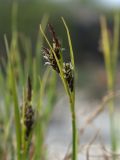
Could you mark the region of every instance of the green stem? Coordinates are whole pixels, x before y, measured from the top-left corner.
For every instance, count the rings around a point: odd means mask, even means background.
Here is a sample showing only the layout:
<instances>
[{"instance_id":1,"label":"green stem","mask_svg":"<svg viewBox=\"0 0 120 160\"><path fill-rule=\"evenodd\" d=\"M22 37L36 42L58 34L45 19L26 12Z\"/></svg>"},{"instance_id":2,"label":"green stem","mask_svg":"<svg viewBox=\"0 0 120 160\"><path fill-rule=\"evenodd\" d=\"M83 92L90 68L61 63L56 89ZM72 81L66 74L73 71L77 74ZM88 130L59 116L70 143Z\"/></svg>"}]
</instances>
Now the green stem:
<instances>
[{"instance_id":1,"label":"green stem","mask_svg":"<svg viewBox=\"0 0 120 160\"><path fill-rule=\"evenodd\" d=\"M74 92L72 96L71 94L70 101L71 112L72 122L72 160L77 160L77 132L76 121L75 106L75 96Z\"/></svg>"},{"instance_id":2,"label":"green stem","mask_svg":"<svg viewBox=\"0 0 120 160\"><path fill-rule=\"evenodd\" d=\"M15 76L13 64L13 59L12 59L13 57L11 56L12 50L9 49L8 42L6 36L4 37L5 39L5 43L8 59L8 74L7 76L9 77L7 77L10 82L9 81L8 87L11 89L13 98L14 110L15 127L16 136L17 150L17 160L21 160L21 131L20 116L19 109L18 98L17 89Z\"/></svg>"},{"instance_id":3,"label":"green stem","mask_svg":"<svg viewBox=\"0 0 120 160\"><path fill-rule=\"evenodd\" d=\"M12 77L11 75L12 81L12 89L13 97L14 109L15 123L16 134L17 148L17 159L20 160L21 158L20 159L21 155L21 132L20 117L19 111L18 100L16 88L16 84L13 71L13 69L11 66L11 71Z\"/></svg>"},{"instance_id":4,"label":"green stem","mask_svg":"<svg viewBox=\"0 0 120 160\"><path fill-rule=\"evenodd\" d=\"M73 140L72 147L72 153L73 151L72 156L72 160L77 160L77 135L76 122L75 112L73 112L72 115L72 140L73 138L72 142Z\"/></svg>"},{"instance_id":5,"label":"green stem","mask_svg":"<svg viewBox=\"0 0 120 160\"><path fill-rule=\"evenodd\" d=\"M115 124L114 117L115 119L114 114L115 102L114 98L112 98L109 104L110 108L111 109L113 110L110 110L109 114L110 120L110 132L111 142L112 150L114 153L117 149L117 141L115 128ZM113 160L115 160L116 159L114 155L113 158Z\"/></svg>"},{"instance_id":6,"label":"green stem","mask_svg":"<svg viewBox=\"0 0 120 160\"><path fill-rule=\"evenodd\" d=\"M23 100L22 113L22 123L21 127L22 133L22 160L25 160L26 158L26 146L25 133L26 129L24 124L25 116L25 106L26 98L25 87L23 90Z\"/></svg>"},{"instance_id":7,"label":"green stem","mask_svg":"<svg viewBox=\"0 0 120 160\"><path fill-rule=\"evenodd\" d=\"M114 153L117 149L117 145L116 134L115 129L114 118L114 114L113 112L110 116L110 127L111 133L110 131L111 135L111 139L112 151L114 151Z\"/></svg>"},{"instance_id":8,"label":"green stem","mask_svg":"<svg viewBox=\"0 0 120 160\"><path fill-rule=\"evenodd\" d=\"M117 61L118 57L119 39L119 16L118 14L115 15L114 24L114 28L113 41L112 46L109 39L110 39L108 31L107 26L106 20L104 16L101 17L101 23L102 43L104 55L106 71L107 75L108 85L108 91L111 92L115 92L115 88L116 72ZM116 99L112 98L109 104L109 108L110 126L111 142L112 150L115 151L116 151L117 147L117 143L115 127L114 119L115 105L115 100ZM115 160L115 157L113 157L113 160Z\"/></svg>"},{"instance_id":9,"label":"green stem","mask_svg":"<svg viewBox=\"0 0 120 160\"><path fill-rule=\"evenodd\" d=\"M77 134L76 121L75 106L75 87L73 91L73 92L69 94L68 95L70 99L71 116L72 118L72 142L73 140L72 145L72 160L77 160ZM64 18L62 17L61 17L67 33L68 43L69 43L70 55L71 62L72 62L73 70L75 73L75 69L74 56L72 44L70 33L68 27Z\"/></svg>"}]
</instances>

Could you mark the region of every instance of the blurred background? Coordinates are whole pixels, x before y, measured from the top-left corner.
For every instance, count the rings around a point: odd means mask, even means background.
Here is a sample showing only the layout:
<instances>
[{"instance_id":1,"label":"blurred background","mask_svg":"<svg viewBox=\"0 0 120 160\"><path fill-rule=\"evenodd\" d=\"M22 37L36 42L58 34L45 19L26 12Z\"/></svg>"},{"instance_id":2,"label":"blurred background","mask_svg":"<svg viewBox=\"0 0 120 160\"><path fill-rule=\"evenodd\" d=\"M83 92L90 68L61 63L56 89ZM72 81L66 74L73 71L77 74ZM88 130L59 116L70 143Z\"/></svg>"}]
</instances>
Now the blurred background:
<instances>
[{"instance_id":1,"label":"blurred background","mask_svg":"<svg viewBox=\"0 0 120 160\"><path fill-rule=\"evenodd\" d=\"M65 52L66 57L69 51L68 45L66 40L64 27L61 20L61 15L65 18L68 24L71 34L73 45L74 46L75 60L77 65L77 69L81 74L81 76L77 78L79 79L80 83L79 82L80 87L86 87L87 89L91 87L93 88L97 88L101 90L101 86L104 85L103 89L104 91L105 85L104 70L100 68L103 67L104 69L103 60L103 56L100 45L100 15L106 15L108 21L109 29L112 30L113 24L113 19L115 12L119 12L120 2L119 0L73 0L75 1L69 0L43 0L45 1L39 0L18 0L17 23L17 29L19 36L24 35L30 38L32 45L32 50L33 56L35 51L35 45L37 40L37 36L39 31L39 25L44 14L49 14L49 22L53 24L59 38L62 42L62 45L65 49L64 54ZM4 36L5 33L10 43L11 40L12 22L12 8L13 0L0 0L0 55L4 57L5 53ZM98 70L99 74L97 75L94 74L94 69L98 68ZM93 70L93 73L89 72ZM99 96L101 92L99 90ZM96 96L96 91L95 94Z\"/></svg>"},{"instance_id":2,"label":"blurred background","mask_svg":"<svg viewBox=\"0 0 120 160\"><path fill-rule=\"evenodd\" d=\"M62 43L62 47L65 48L64 53L66 60L68 60L69 50L66 33L65 29L61 20L61 16L65 18L66 21L69 28L72 40L74 52L76 67L76 88L77 92L76 99L76 107L78 110L77 115L79 124L82 124L82 118L95 109L96 105L107 92L107 81L103 54L101 46L101 35L100 18L103 14L106 18L108 27L111 35L113 34L114 22L114 15L120 12L120 0L16 0L18 6L16 17L16 29L18 33L18 41L22 59L24 60L24 52L22 48L21 41L21 37L26 37L30 40L31 44L31 52L33 57L35 53L37 40L39 32L39 26L44 15L49 16L48 22L50 22L54 27L59 39ZM66 97L62 97L64 93L60 86L57 89L58 93L57 98L58 101L55 104L55 109L53 112L50 128L49 126L47 134L46 143L51 146L50 152L55 154L55 150L56 150L65 154L66 147L70 141L70 137L71 129L69 107L64 107L69 105ZM13 2L15 2L15 0L0 0L0 59L6 58L6 52L4 39L4 35L6 35L9 43L11 42L13 26L12 13ZM103 131L102 133L104 142L110 144L109 123L108 113L106 111L95 121L95 125ZM82 142L88 142L90 137L89 138L89 133L93 134L97 130L92 127L86 131L85 139L84 137ZM120 77L119 62L117 67L116 86L118 90L120 87ZM39 50L39 54L41 55L41 50ZM112 35L110 40L112 42Z\"/></svg>"}]
</instances>

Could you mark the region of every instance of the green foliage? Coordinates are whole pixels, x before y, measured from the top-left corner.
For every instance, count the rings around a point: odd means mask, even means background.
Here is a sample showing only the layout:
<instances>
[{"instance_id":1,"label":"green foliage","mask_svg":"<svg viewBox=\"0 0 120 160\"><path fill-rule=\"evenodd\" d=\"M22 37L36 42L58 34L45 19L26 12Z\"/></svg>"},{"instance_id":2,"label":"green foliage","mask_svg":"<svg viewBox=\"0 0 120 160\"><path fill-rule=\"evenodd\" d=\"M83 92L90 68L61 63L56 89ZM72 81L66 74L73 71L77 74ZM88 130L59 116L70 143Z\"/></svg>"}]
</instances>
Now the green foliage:
<instances>
[{"instance_id":1,"label":"green foliage","mask_svg":"<svg viewBox=\"0 0 120 160\"><path fill-rule=\"evenodd\" d=\"M50 73L49 68L44 72L42 65L41 46L42 48L43 39L39 33L38 38L36 44L36 48L33 55L31 48L32 44L30 39L24 35L20 36L17 31L17 7L18 7L16 3L13 4L12 25L12 39L10 45L7 39L7 35L4 36L7 55L7 59L1 61L0 76L1 104L0 109L1 114L0 123L0 140L4 142L0 144L0 159L8 158L9 157L12 159L24 160L32 158L33 159L43 159L43 153L44 143L44 139L45 131L49 122L50 116L54 108L54 104L56 100L56 76L54 73ZM28 138L29 139L25 139L26 128L25 123L25 118L30 118L31 110L31 104L35 113L34 121L34 125L30 128L30 134ZM29 74L31 78L32 94L32 100L29 102L27 102L27 110L25 110L26 104L26 82ZM48 15L44 15L41 23L43 26L44 31L48 20ZM45 107L43 101L44 97L47 97L48 101ZM20 45L21 45L23 50L25 55L21 54ZM50 79L49 83L45 80ZM45 93L46 87L48 87ZM29 116L27 114L29 110Z\"/></svg>"},{"instance_id":2,"label":"green foliage","mask_svg":"<svg viewBox=\"0 0 120 160\"><path fill-rule=\"evenodd\" d=\"M62 53L62 49L57 40L53 29L51 26L51 31L54 39L53 44L50 43L45 33L45 31L49 16L47 14L43 16L40 27L35 47L33 51L31 39L23 34L18 34L19 23L17 25L18 15L18 4L14 2L12 11L11 42L9 43L7 39L7 34L4 35L5 44L6 48L6 59L1 59L0 78L0 100L1 98L0 111L1 115L0 120L0 141L5 142L0 144L0 159L11 159L26 160L30 159L35 160L42 160L47 158L46 153L47 152L46 147L44 143L45 138L45 134L56 100L56 85L57 79L56 72L57 72L60 77L70 104L71 119L72 131L72 160L77 160L78 142L76 122L75 105L75 86L74 82L75 74L75 68L74 55L70 33L67 25L63 17L61 18L66 31L69 47L70 59L71 63L65 63L64 58ZM116 69L118 61L119 39L119 17L117 13L114 19L114 23L113 40L111 40L107 27L106 20L104 16L101 17L101 25L102 45L104 56L107 77L108 87L108 92L115 92ZM111 132L111 137L112 147L115 152L117 146L117 142L115 130L114 117L114 108L115 106L113 97L109 104ZM44 48L45 53L44 57L48 60L47 62L55 71L52 73L49 67L45 70L43 68L41 56L42 49L44 38L47 43L49 49ZM28 98L29 92L31 99ZM30 77L31 81L27 79ZM26 87L27 82L28 86Z\"/></svg>"},{"instance_id":3,"label":"green foliage","mask_svg":"<svg viewBox=\"0 0 120 160\"><path fill-rule=\"evenodd\" d=\"M114 20L114 24L113 39L110 36L109 32L107 28L106 20L104 16L101 17L101 27L102 45L104 58L106 71L107 76L108 90L110 92L115 92L116 73L116 69L118 60L119 44L119 29L120 31L119 22L119 14L115 14ZM110 117L111 135L111 142L113 151L116 151L117 147L117 143L115 127L114 120L114 114L115 104L114 97L109 104Z\"/></svg>"}]
</instances>

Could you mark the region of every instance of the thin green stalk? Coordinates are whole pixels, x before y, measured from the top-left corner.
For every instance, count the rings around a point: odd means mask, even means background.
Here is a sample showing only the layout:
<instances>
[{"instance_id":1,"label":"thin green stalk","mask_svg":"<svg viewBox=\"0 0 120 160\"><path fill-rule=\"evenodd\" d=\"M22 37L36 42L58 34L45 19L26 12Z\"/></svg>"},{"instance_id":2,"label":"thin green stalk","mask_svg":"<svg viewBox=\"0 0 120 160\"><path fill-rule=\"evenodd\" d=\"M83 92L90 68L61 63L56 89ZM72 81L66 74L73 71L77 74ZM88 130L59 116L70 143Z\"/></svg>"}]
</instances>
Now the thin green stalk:
<instances>
[{"instance_id":1,"label":"thin green stalk","mask_svg":"<svg viewBox=\"0 0 120 160\"><path fill-rule=\"evenodd\" d=\"M108 84L110 91L111 91L113 87L113 83L112 68L112 61L111 57L112 59L110 51L111 50L110 47L109 35L108 34L106 20L104 16L102 16L101 19L101 27L102 31L101 29L102 34L101 32L102 36L102 44L104 56L105 64L105 66L107 74L107 78Z\"/></svg>"},{"instance_id":2,"label":"thin green stalk","mask_svg":"<svg viewBox=\"0 0 120 160\"><path fill-rule=\"evenodd\" d=\"M38 74L37 69L36 71L37 67L37 61L36 63L37 59L35 58L33 58L32 72L33 74L33 88L34 92L38 92L38 83L37 82L39 81Z\"/></svg>"},{"instance_id":3,"label":"thin green stalk","mask_svg":"<svg viewBox=\"0 0 120 160\"><path fill-rule=\"evenodd\" d=\"M43 103L42 103L43 101L45 89L47 82L49 76L50 70L51 69L47 68L43 76L42 80L40 80L40 93L39 100L37 106L37 120L35 128L36 141L35 144L35 151L34 155L33 160L38 160L42 159L44 155L43 156L43 152L44 136L44 126L45 128L44 123L42 117L41 119L43 112Z\"/></svg>"},{"instance_id":4,"label":"thin green stalk","mask_svg":"<svg viewBox=\"0 0 120 160\"><path fill-rule=\"evenodd\" d=\"M40 35L40 30L39 30L37 39L36 44L35 50L34 63L35 61L34 66L34 72L32 72L36 75L41 75L42 71L42 65L41 67L42 62L42 59L40 55L42 51L41 50L43 42L43 36ZM45 31L49 17L49 15L47 14L45 14L42 19L41 22L41 23L43 27L43 31ZM34 76L33 80L34 86L35 91L38 91L39 87L38 88L39 84L39 78L36 77L38 76Z\"/></svg>"},{"instance_id":5,"label":"thin green stalk","mask_svg":"<svg viewBox=\"0 0 120 160\"><path fill-rule=\"evenodd\" d=\"M36 135L35 142L36 140L35 145L35 152L32 159L35 160L42 160L43 158L44 156L45 158L45 154L43 153L47 152L43 149L44 141L44 125L43 121L41 121L40 117L36 123L35 130L35 137Z\"/></svg>"},{"instance_id":6,"label":"thin green stalk","mask_svg":"<svg viewBox=\"0 0 120 160\"><path fill-rule=\"evenodd\" d=\"M76 121L75 107L75 102L74 101L70 101L71 112L72 122L72 160L77 160L77 134Z\"/></svg>"},{"instance_id":7,"label":"thin green stalk","mask_svg":"<svg viewBox=\"0 0 120 160\"><path fill-rule=\"evenodd\" d=\"M61 18L62 20L66 30L67 34L68 40L70 51L70 55L73 68L75 67L74 60L74 54L72 44L70 33L64 18L62 16Z\"/></svg>"},{"instance_id":8,"label":"thin green stalk","mask_svg":"<svg viewBox=\"0 0 120 160\"><path fill-rule=\"evenodd\" d=\"M20 40L20 42L22 46L23 50L25 54L25 60L22 62L24 62L22 66L20 63L20 66L23 71L23 76L24 78L23 79L25 84L25 80L27 79L27 74L26 73L30 74L30 76L33 72L32 71L32 62L33 58L32 53L32 46L31 48L32 44L31 40L27 37L23 35L21 35Z\"/></svg>"},{"instance_id":9,"label":"thin green stalk","mask_svg":"<svg viewBox=\"0 0 120 160\"><path fill-rule=\"evenodd\" d=\"M16 132L17 146L17 154L18 160L21 160L21 132L20 117L19 110L18 99L17 95L16 86L15 78L13 69L11 67L11 73L12 81L11 79L12 83L12 91L13 95L14 109L15 123Z\"/></svg>"},{"instance_id":10,"label":"thin green stalk","mask_svg":"<svg viewBox=\"0 0 120 160\"><path fill-rule=\"evenodd\" d=\"M41 74L40 73L42 67L41 66L42 63L40 55L41 50L43 42L43 38L40 34L40 31L39 31L36 44L35 52L36 60L36 64L37 62L36 67L37 73ZM42 19L41 22L42 27L43 25L43 31L45 31L49 17L49 15L47 14L45 14Z\"/></svg>"},{"instance_id":11,"label":"thin green stalk","mask_svg":"<svg viewBox=\"0 0 120 160\"><path fill-rule=\"evenodd\" d=\"M22 141L22 160L25 160L26 159L26 155L27 145L25 138L25 133L26 129L24 124L25 116L25 108L26 96L26 92L24 87L23 89L23 100L22 113L22 127L21 125L22 137L21 135L22 139L21 137Z\"/></svg>"},{"instance_id":12,"label":"thin green stalk","mask_svg":"<svg viewBox=\"0 0 120 160\"><path fill-rule=\"evenodd\" d=\"M119 16L120 15L116 14L114 20L114 26L113 39L112 43L111 43L109 35L107 28L106 20L104 16L101 17L101 24L102 40L102 44L104 56L106 71L107 73L108 89L109 92L114 92L115 90L116 71L118 57L119 41ZM109 103L109 110L110 124L111 138L111 142L113 151L116 151L117 147L116 133L115 129L114 118L115 99L113 98Z\"/></svg>"},{"instance_id":13,"label":"thin green stalk","mask_svg":"<svg viewBox=\"0 0 120 160\"><path fill-rule=\"evenodd\" d=\"M59 69L60 71L60 76L64 87L69 99L71 113L72 121L72 141L73 139L72 148L72 160L77 160L77 135L76 122L75 107L75 89L73 89L73 92L70 91L66 81L64 77L64 76L62 68L63 67L62 65L57 58L57 57L50 43L43 30L40 24L40 29L42 34L51 50L52 51L56 61ZM65 21L62 17L62 19L64 24L67 32L68 40L70 51L70 56L73 67L73 72L74 70L74 56L72 46L72 44L69 31Z\"/></svg>"},{"instance_id":14,"label":"thin green stalk","mask_svg":"<svg viewBox=\"0 0 120 160\"><path fill-rule=\"evenodd\" d=\"M57 77L55 72L52 72L52 75L50 76L49 85L48 83L47 97L47 103L46 107L44 111L44 118L47 125L51 116L52 110L53 112L54 104L55 102L57 97L56 94L56 86L57 82L56 84L57 80Z\"/></svg>"},{"instance_id":15,"label":"thin green stalk","mask_svg":"<svg viewBox=\"0 0 120 160\"><path fill-rule=\"evenodd\" d=\"M42 80L40 80L40 92L39 101L37 107L38 105L38 111L41 112L42 110L42 108L43 104L42 104L44 96L45 89L47 82L50 72L50 70L51 69L47 68L43 76Z\"/></svg>"},{"instance_id":16,"label":"thin green stalk","mask_svg":"<svg viewBox=\"0 0 120 160\"><path fill-rule=\"evenodd\" d=\"M119 40L120 26L120 19L119 21L120 18L118 13L116 13L114 19L114 32L113 37L114 35L113 40L113 52L112 50L113 54L113 68L115 72L116 68L118 57L119 44Z\"/></svg>"},{"instance_id":17,"label":"thin green stalk","mask_svg":"<svg viewBox=\"0 0 120 160\"><path fill-rule=\"evenodd\" d=\"M17 93L16 82L15 78L14 71L12 64L13 57L10 56L10 55L12 51L12 50L9 51L8 43L6 37L5 38L5 42L7 54L9 63L9 68L10 74L8 78L10 78L10 82L12 83L8 84L11 86L9 86L12 92L14 107L14 111L15 123L16 135L17 151L17 159L20 160L21 160L21 132L20 117L19 108L18 101L18 97Z\"/></svg>"},{"instance_id":18,"label":"thin green stalk","mask_svg":"<svg viewBox=\"0 0 120 160\"><path fill-rule=\"evenodd\" d=\"M114 76L113 78L112 62L111 48L110 48L111 46L110 45L109 36L107 28L106 20L104 16L102 16L101 19L101 24L102 43L103 51L104 55L105 65L107 76L108 90L109 92L113 92L113 86L114 88L113 80ZM113 98L109 103L109 110L110 126L111 142L112 147L115 152L116 144L114 129L114 125L112 121L113 121L113 119L114 105Z\"/></svg>"},{"instance_id":19,"label":"thin green stalk","mask_svg":"<svg viewBox=\"0 0 120 160\"><path fill-rule=\"evenodd\" d=\"M17 26L17 18L18 4L16 0L13 2L12 11L12 38L11 43L10 50L12 50L11 54L12 54L13 57L14 55L13 61L12 63L16 66L14 66L19 74L17 74L18 78L21 84L22 83L23 85L23 73L21 65L21 59L19 51L18 43L18 39ZM14 74L16 74L15 72Z\"/></svg>"}]
</instances>

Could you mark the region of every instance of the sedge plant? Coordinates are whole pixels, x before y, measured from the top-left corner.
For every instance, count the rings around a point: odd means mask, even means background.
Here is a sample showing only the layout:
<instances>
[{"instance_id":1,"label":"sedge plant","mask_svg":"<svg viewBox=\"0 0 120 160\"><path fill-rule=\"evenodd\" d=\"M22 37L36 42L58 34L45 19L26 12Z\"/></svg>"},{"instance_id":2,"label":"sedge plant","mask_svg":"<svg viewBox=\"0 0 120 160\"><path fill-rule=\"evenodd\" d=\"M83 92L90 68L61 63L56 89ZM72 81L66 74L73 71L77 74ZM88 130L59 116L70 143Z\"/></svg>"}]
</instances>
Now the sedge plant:
<instances>
[{"instance_id":1,"label":"sedge plant","mask_svg":"<svg viewBox=\"0 0 120 160\"><path fill-rule=\"evenodd\" d=\"M2 118L2 126L4 133L0 132L0 139L5 142L0 146L0 158L3 159L9 157L12 159L24 160L29 159L43 159L42 157L43 153L41 153L43 150L45 130L49 121L50 116L53 110L54 105L56 98L56 74L52 73L47 69L44 74L41 65L41 57L39 56L41 52L41 47L43 42L43 38L39 33L36 43L36 48L33 56L31 47L32 45L30 38L24 36L21 38L17 31L17 5L18 4L14 3L12 13L12 35L10 44L7 39L7 35L4 36L6 50L7 54L6 59L2 59L2 67L0 70L0 88L2 92L1 97L4 100L0 107L1 115L0 124ZM45 90L46 86L48 86L47 90L49 94L47 96L48 102L44 108L44 103L42 103L44 95L46 96ZM43 30L45 30L46 24L48 19L48 15L44 15L42 20ZM21 93L23 86L25 86L26 80L28 87L24 89L22 109L21 108ZM19 42L23 41L21 46L24 52L24 61L23 61ZM33 151L34 156L31 156L30 150L32 145L34 153ZM32 97L28 97L28 93L31 93L31 96ZM49 79L50 79L49 83L44 79ZM36 111L40 113L36 117ZM26 76L30 75L31 80ZM33 124L33 117L35 117L35 120ZM42 80L40 75L42 74ZM3 73L2 69L5 71ZM31 108L32 105L34 108ZM34 109L35 109L35 113L34 114ZM35 142L33 139L34 136ZM40 101L40 103L36 103ZM33 95L32 91L33 89Z\"/></svg>"},{"instance_id":2,"label":"sedge plant","mask_svg":"<svg viewBox=\"0 0 120 160\"><path fill-rule=\"evenodd\" d=\"M107 77L107 83L108 91L111 92L115 92L116 73L117 64L118 60L119 44L119 29L120 31L119 22L119 16L117 12L114 17L114 24L113 33L113 37L111 37L109 32L108 29L106 19L104 16L101 16L101 35L102 39L101 39L103 54L104 56L105 66ZM117 147L117 143L115 127L114 119L115 105L115 99L113 98L109 103L109 113L110 121L111 139L111 143L113 151L116 151Z\"/></svg>"},{"instance_id":3,"label":"sedge plant","mask_svg":"<svg viewBox=\"0 0 120 160\"><path fill-rule=\"evenodd\" d=\"M48 124L50 117L51 114L53 110L55 101L56 99L56 75L55 73L51 73L49 68L45 71L42 77L42 79L38 78L40 82L39 85L39 89L37 93L37 89L31 86L35 84L30 80L29 76L27 82L27 87L25 87L23 96L22 107L20 101L19 103L20 89L21 85L18 85L17 78L15 73L14 60L14 54L12 54L16 51L9 47L8 42L6 36L5 37L5 42L7 53L7 71L6 80L5 78L6 84L5 91L5 97L4 102L5 100L6 116L6 123L4 124L5 132L5 142L5 146L8 146L10 142L12 146L13 140L14 138L15 140L15 145L7 154L11 153L10 154L12 158L17 157L18 160L21 159L23 160L31 158L31 157L36 160L39 159L43 159L43 155L45 157L43 148L44 146L44 140L45 130ZM48 93L47 98L48 100L45 108L44 105L43 100L46 95L45 90L47 85L47 91ZM12 121L14 115L14 119L16 132L11 132L10 128L14 126L13 125ZM33 148L34 152L33 151L33 156L30 155L30 151L32 145ZM50 79L49 83L48 85L47 79ZM6 141L8 140L8 136L10 137L10 141ZM32 138L34 134L34 140L33 142ZM10 115L13 110L14 114ZM14 110L13 107L11 109L12 104L14 106ZM14 137L15 134L16 138L16 139ZM22 67L22 63L20 66ZM32 91L33 89L33 93L32 95ZM13 148L13 152L12 154L12 150ZM37 76L39 77L38 73ZM34 112L35 109L35 114ZM36 118L35 116L36 113Z\"/></svg>"},{"instance_id":4,"label":"sedge plant","mask_svg":"<svg viewBox=\"0 0 120 160\"><path fill-rule=\"evenodd\" d=\"M49 30L52 36L52 46L50 43L42 28L41 24L40 27L41 32L47 43L49 48L43 47L43 56L46 61L45 64L46 64L52 67L55 72L58 73L61 79L67 95L69 99L71 115L72 123L72 160L77 160L77 133L76 122L75 105L75 90L74 79L75 65L74 60L74 56L71 39L69 30L65 21L63 17L62 16L62 20L66 30L68 39L69 46L70 52L70 59L71 61L67 63L65 62L64 62L62 54L62 47L60 42L57 37L53 27L51 24L48 24Z\"/></svg>"},{"instance_id":5,"label":"sedge plant","mask_svg":"<svg viewBox=\"0 0 120 160\"><path fill-rule=\"evenodd\" d=\"M33 159L37 160L38 159L43 159L42 157L43 153L44 141L45 130L48 124L50 116L53 110L55 101L56 99L56 74L54 73L50 73L49 67L43 74L42 79L39 78L40 83L38 93L37 91L33 86L32 88L32 84L34 85L30 79L31 78L28 78L27 83L27 87L25 87L23 96L22 107L21 106L20 108L21 104L19 101L20 91L20 85L18 85L17 80L15 73L14 61L13 50L8 45L7 39L5 36L5 41L7 53L8 62L7 63L7 74L5 79L4 80L3 73L1 73L3 80L6 81L6 86L1 86L5 89L5 93L3 92L5 99L3 99L4 103L5 113L5 117L2 119L5 119L5 123L3 124L5 129L4 139L5 145L8 149L8 145L13 143L14 135L16 135L16 146L13 150L14 154L10 152L12 152L12 150L6 154L10 154L13 157L17 157L18 160L21 159L25 159L29 157L30 144L32 140L32 136L34 133L35 141L31 143L35 144L34 145L34 154ZM47 94L47 98L48 100L45 108L44 105L43 100L46 96L45 90L47 85L47 92L50 94ZM15 124L16 132L11 132L10 128L13 127L12 120L14 115L14 119ZM36 117L34 122L34 111L35 109ZM48 85L47 79L50 79L49 83ZM13 107L11 108L12 105L14 105L14 110L13 109ZM11 114L13 110L15 114ZM34 123L34 128L33 125L33 121ZM32 95L32 91L33 89L33 93ZM9 141L7 140L10 139Z\"/></svg>"}]
</instances>

